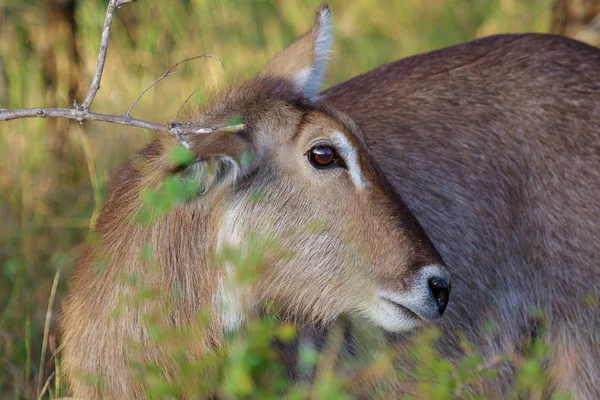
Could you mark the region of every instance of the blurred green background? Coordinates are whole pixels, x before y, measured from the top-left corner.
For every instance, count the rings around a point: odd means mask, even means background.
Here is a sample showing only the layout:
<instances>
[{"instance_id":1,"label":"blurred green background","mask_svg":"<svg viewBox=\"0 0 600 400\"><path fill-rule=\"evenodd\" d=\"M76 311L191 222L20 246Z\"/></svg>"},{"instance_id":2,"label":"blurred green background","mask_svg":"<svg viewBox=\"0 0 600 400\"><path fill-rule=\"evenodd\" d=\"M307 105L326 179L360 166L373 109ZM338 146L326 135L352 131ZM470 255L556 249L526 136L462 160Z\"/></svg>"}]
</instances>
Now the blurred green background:
<instances>
[{"instance_id":1,"label":"blurred green background","mask_svg":"<svg viewBox=\"0 0 600 400\"><path fill-rule=\"evenodd\" d=\"M56 322L62 301L87 234L93 226L106 193L122 162L152 139L152 132L106 124L40 120L0 122L0 398L35 398L39 377L46 316L52 286L57 270L61 269L46 345L44 383L57 361L52 357L60 345ZM167 78L145 95L134 111L134 117L167 123L193 89L198 89L190 103L202 103L211 90L255 74L275 54L313 23L314 11L321 1L283 0L184 0L154 1L140 0L117 11L101 88L91 109L100 113L123 114L141 91L178 60L205 52L224 59L225 70L215 60L199 59L178 67L177 74ZM553 0L331 0L335 27L334 57L327 76L327 86L338 83L389 61L496 33L535 31L550 31ZM94 70L107 0L0 0L0 108L20 108L40 106L70 106L74 98L82 101Z\"/></svg>"}]
</instances>

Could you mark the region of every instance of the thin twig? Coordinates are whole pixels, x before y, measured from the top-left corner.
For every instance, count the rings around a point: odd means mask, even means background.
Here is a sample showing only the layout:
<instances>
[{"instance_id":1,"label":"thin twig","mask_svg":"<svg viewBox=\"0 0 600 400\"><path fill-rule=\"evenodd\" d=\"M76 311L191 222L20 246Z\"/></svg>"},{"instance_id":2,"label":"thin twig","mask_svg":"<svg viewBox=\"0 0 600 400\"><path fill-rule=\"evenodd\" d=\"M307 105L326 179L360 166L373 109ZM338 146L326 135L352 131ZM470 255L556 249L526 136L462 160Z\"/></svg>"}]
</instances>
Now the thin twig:
<instances>
[{"instance_id":1,"label":"thin twig","mask_svg":"<svg viewBox=\"0 0 600 400\"><path fill-rule=\"evenodd\" d=\"M180 107L175 116L171 121L169 125L171 127L169 128L173 128L177 125L175 125L175 121L178 117L180 113L187 103L192 96L196 93L197 89L193 89L195 90L191 93ZM180 133L172 133L177 140L187 149L190 149L190 146L188 142L184 139ZM178 127L181 124L177 124Z\"/></svg>"},{"instance_id":2,"label":"thin twig","mask_svg":"<svg viewBox=\"0 0 600 400\"><path fill-rule=\"evenodd\" d=\"M42 379L44 375L45 357L46 350L48 339L53 306L55 296L59 280L60 279L61 269L57 269L51 291L47 309L42 347L40 363L39 374L38 389L37 393L38 397L41 395L42 387Z\"/></svg>"},{"instance_id":3,"label":"thin twig","mask_svg":"<svg viewBox=\"0 0 600 400\"><path fill-rule=\"evenodd\" d=\"M194 90L186 99L182 105L181 105L176 114L171 121L171 125L175 123L175 122L178 118L181 112L185 106L189 101L193 95L197 92L197 89L194 89Z\"/></svg>"},{"instance_id":4,"label":"thin twig","mask_svg":"<svg viewBox=\"0 0 600 400\"><path fill-rule=\"evenodd\" d=\"M31 319L29 315L27 315L25 325L25 350L26 354L25 377L25 382L29 382L30 373L31 369L31 359L32 361L31 352ZM29 392L29 385L27 385L25 389L25 397L28 398Z\"/></svg>"},{"instance_id":5,"label":"thin twig","mask_svg":"<svg viewBox=\"0 0 600 400\"><path fill-rule=\"evenodd\" d=\"M141 93L130 107L125 115L129 117L133 109L148 90L150 89L163 79L174 74L173 70L178 66L183 63L184 63L200 58L211 58L216 60L220 62L222 67L224 68L223 62L220 58L210 55L205 54L187 58L176 63L151 84Z\"/></svg>"},{"instance_id":6,"label":"thin twig","mask_svg":"<svg viewBox=\"0 0 600 400\"><path fill-rule=\"evenodd\" d=\"M94 76L88 93L85 99L77 108L81 111L89 111L91 105L100 87L100 83L106 59L114 11L118 7L126 3L131 2L131 0L110 0L108 5L105 19L103 27L97 64Z\"/></svg>"},{"instance_id":7,"label":"thin twig","mask_svg":"<svg viewBox=\"0 0 600 400\"><path fill-rule=\"evenodd\" d=\"M164 74L153 82L147 87L144 90L136 99L132 104L126 113L125 116L130 116L131 113L133 109L137 104L141 98L145 95L145 93L155 85L161 80L172 75L177 74L174 72L169 72L171 73L166 73Z\"/></svg>"}]
</instances>

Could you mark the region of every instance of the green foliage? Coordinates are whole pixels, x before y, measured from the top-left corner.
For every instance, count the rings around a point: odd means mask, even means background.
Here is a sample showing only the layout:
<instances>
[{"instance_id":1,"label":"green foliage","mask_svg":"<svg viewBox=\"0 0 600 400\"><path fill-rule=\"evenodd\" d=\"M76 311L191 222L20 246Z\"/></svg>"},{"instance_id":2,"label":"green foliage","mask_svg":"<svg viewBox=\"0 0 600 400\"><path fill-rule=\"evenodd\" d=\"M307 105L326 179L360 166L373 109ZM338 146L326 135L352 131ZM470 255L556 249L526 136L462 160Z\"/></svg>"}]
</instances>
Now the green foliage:
<instances>
[{"instance_id":1,"label":"green foliage","mask_svg":"<svg viewBox=\"0 0 600 400\"><path fill-rule=\"evenodd\" d=\"M172 146L170 153L170 157L174 164L180 166L181 168L185 168L193 164L197 159L196 155L191 151L182 146Z\"/></svg>"},{"instance_id":2,"label":"green foliage","mask_svg":"<svg viewBox=\"0 0 600 400\"><path fill-rule=\"evenodd\" d=\"M181 175L172 175L165 178L158 188L146 188L142 191L143 205L141 209L135 216L137 221L141 223L147 224L151 223L154 218L165 215L177 204L184 203L194 198L198 195L200 189L200 185L198 181Z\"/></svg>"},{"instance_id":3,"label":"green foliage","mask_svg":"<svg viewBox=\"0 0 600 400\"><path fill-rule=\"evenodd\" d=\"M243 119L242 117L238 115L231 116L227 123L226 126L230 126L242 124L243 123Z\"/></svg>"},{"instance_id":4,"label":"green foliage","mask_svg":"<svg viewBox=\"0 0 600 400\"><path fill-rule=\"evenodd\" d=\"M221 388L224 395L236 398L277 398L287 385L285 366L279 362L274 348L272 344L276 338L280 338L283 332L286 340L293 340L293 335L291 338L286 336L286 326L279 326L276 320L272 318L263 318L265 319L252 321L243 335L237 335L231 344L224 371L225 378Z\"/></svg>"},{"instance_id":5,"label":"green foliage","mask_svg":"<svg viewBox=\"0 0 600 400\"><path fill-rule=\"evenodd\" d=\"M250 166L250 164L254 158L253 154L248 151L244 151L240 156L238 161L242 170L246 169L249 164Z\"/></svg>"}]
</instances>

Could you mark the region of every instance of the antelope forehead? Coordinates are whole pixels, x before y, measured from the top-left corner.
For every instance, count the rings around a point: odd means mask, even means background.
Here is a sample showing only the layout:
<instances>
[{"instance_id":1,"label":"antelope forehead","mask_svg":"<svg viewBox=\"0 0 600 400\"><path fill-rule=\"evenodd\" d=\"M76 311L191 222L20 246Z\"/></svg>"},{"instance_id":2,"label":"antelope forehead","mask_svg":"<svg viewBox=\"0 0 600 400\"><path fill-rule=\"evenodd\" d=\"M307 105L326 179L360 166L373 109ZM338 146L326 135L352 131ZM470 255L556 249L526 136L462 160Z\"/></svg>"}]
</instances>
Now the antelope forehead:
<instances>
[{"instance_id":1,"label":"antelope forehead","mask_svg":"<svg viewBox=\"0 0 600 400\"><path fill-rule=\"evenodd\" d=\"M366 179L358 160L358 153L356 148L348 139L344 134L338 131L333 131L332 137L337 148L345 159L348 170L353 182L357 188L362 189L366 188Z\"/></svg>"}]
</instances>

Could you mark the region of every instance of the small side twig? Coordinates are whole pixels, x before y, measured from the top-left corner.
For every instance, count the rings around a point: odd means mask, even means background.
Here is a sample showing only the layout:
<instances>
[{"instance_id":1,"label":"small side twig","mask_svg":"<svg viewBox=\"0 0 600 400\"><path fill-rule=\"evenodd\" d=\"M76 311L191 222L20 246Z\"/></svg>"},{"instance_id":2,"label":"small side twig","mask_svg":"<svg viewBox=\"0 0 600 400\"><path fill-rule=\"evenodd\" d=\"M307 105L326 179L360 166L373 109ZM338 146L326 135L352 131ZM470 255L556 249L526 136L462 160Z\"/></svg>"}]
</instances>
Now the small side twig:
<instances>
[{"instance_id":1,"label":"small side twig","mask_svg":"<svg viewBox=\"0 0 600 400\"><path fill-rule=\"evenodd\" d=\"M183 104L181 105L176 114L171 121L171 125L173 125L178 118L181 112L185 106L189 101L193 95L197 92L197 89L194 89L191 94L187 97Z\"/></svg>"},{"instance_id":2,"label":"small side twig","mask_svg":"<svg viewBox=\"0 0 600 400\"><path fill-rule=\"evenodd\" d=\"M113 17L115 9L125 4L134 1L132 0L110 0L107 10L102 32L99 54L95 72L88 94L82 103L77 108L81 111L89 110L92 103L100 87L100 83L104 68L108 47Z\"/></svg>"},{"instance_id":3,"label":"small side twig","mask_svg":"<svg viewBox=\"0 0 600 400\"><path fill-rule=\"evenodd\" d=\"M175 74L175 72L169 72L171 73L166 73L164 74L153 82L147 87L144 90L136 99L132 104L126 113L125 116L130 116L131 113L133 109L137 104L141 98L145 95L145 93L155 85L161 80L167 77Z\"/></svg>"},{"instance_id":4,"label":"small side twig","mask_svg":"<svg viewBox=\"0 0 600 400\"><path fill-rule=\"evenodd\" d=\"M129 117L133 109L148 90L150 89L163 79L170 76L176 74L172 71L181 64L197 59L202 58L211 58L216 60L220 62L222 67L224 68L223 62L220 58L206 54L202 54L204 55L199 55L192 57L187 58L176 63L151 84L138 96L134 102L130 107L125 115Z\"/></svg>"},{"instance_id":5,"label":"small side twig","mask_svg":"<svg viewBox=\"0 0 600 400\"><path fill-rule=\"evenodd\" d=\"M174 128L176 125L179 126L182 124L174 124L177 119L180 113L185 106L193 95L197 92L197 89L193 89L195 90L188 96L184 102L180 107L176 114L173 118L169 124L170 128ZM189 143L182 138L181 134L173 132L174 133L172 133L175 137L186 149L190 149L190 147Z\"/></svg>"}]
</instances>

